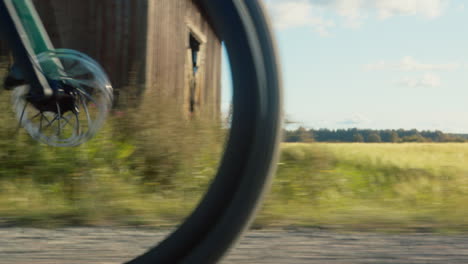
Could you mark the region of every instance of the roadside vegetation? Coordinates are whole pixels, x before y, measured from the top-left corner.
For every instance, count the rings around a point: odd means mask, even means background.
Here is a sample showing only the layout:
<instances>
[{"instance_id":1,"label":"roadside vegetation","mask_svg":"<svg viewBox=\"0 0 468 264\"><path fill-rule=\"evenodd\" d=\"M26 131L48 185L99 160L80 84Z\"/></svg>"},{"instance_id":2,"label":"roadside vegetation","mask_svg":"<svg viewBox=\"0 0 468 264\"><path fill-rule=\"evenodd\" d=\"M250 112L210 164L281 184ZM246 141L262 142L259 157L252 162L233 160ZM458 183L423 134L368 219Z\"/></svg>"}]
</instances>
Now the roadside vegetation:
<instances>
[{"instance_id":1,"label":"roadside vegetation","mask_svg":"<svg viewBox=\"0 0 468 264\"><path fill-rule=\"evenodd\" d=\"M406 143L402 144L380 143L285 143L282 148L281 161L273 187L259 220L265 225L295 225L354 230L411 231L453 232L468 232L468 211L464 208L468 201L468 145L461 143Z\"/></svg>"},{"instance_id":2,"label":"roadside vegetation","mask_svg":"<svg viewBox=\"0 0 468 264\"><path fill-rule=\"evenodd\" d=\"M18 129L18 121L14 118L9 100L9 92L3 91L0 97L0 225L17 225L50 227L68 225L135 225L170 226L179 223L192 209L207 188L216 171L223 146L225 137L223 128L201 119L192 120L177 118L174 110L171 105L160 102L151 109L116 110L112 112L104 128L90 141L77 147L58 148L46 146L31 139L24 129Z\"/></svg>"},{"instance_id":3,"label":"roadside vegetation","mask_svg":"<svg viewBox=\"0 0 468 264\"><path fill-rule=\"evenodd\" d=\"M4 224L49 227L71 225L171 226L181 221L191 210L206 189L216 169L222 144L222 136L216 144L201 142L196 151L186 147L188 143L179 138L168 145L157 141L154 146L138 137L132 138L124 137L110 127L121 121L115 116L105 129L91 142L76 148L52 148L40 145L30 139L24 132L16 135L14 126L9 129L1 128L0 175L0 222ZM342 143L286 143L282 145L281 159L272 188L254 226L263 227L305 226L349 230L468 232L468 211L463 208L468 201L468 145L461 143L416 143L394 144ZM213 130L204 130L206 138L217 138L210 134Z\"/></svg>"}]
</instances>

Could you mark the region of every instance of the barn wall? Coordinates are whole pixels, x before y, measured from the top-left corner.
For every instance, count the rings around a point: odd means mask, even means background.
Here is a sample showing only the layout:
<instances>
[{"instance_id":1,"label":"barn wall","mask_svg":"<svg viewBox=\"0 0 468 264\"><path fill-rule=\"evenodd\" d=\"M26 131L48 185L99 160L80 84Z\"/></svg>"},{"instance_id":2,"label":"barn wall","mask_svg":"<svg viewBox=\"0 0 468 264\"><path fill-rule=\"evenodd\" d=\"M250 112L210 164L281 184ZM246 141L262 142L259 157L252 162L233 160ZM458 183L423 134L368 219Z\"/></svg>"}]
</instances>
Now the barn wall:
<instances>
[{"instance_id":1,"label":"barn wall","mask_svg":"<svg viewBox=\"0 0 468 264\"><path fill-rule=\"evenodd\" d=\"M146 86L145 73L147 22L147 12L148 0L101 0L97 1L91 0L35 0L36 7L47 29L56 48L64 48L75 49L89 55L100 63L108 74L116 92L117 103L122 103L124 99L120 95L124 94L128 97L137 97Z\"/></svg>"},{"instance_id":2,"label":"barn wall","mask_svg":"<svg viewBox=\"0 0 468 264\"><path fill-rule=\"evenodd\" d=\"M189 89L189 81L191 73L191 57L189 43L189 37L190 31L205 40L201 45L200 60L200 68L197 79L197 89L196 94L198 111L206 115L217 115L220 109L221 57L221 44L212 28L202 14L200 9L193 1L181 0L174 0L170 1L151 1L149 9L149 27L147 51L148 56L147 75L146 79L152 87L148 92L148 97L165 98L177 98L179 104L183 106L183 111L188 113Z\"/></svg>"},{"instance_id":3,"label":"barn wall","mask_svg":"<svg viewBox=\"0 0 468 264\"><path fill-rule=\"evenodd\" d=\"M117 98L122 102L126 98L134 98L144 93L144 104L150 104L160 99L171 98L179 105L182 113L187 113L189 71L191 60L188 41L190 32L195 31L207 40L202 44L202 58L200 70L197 77L197 111L207 116L217 117L220 111L221 45L220 41L202 14L198 6L191 0L34 0L37 9L51 37L55 47L75 49L85 53L96 59L105 68L117 92Z\"/></svg>"}]
</instances>

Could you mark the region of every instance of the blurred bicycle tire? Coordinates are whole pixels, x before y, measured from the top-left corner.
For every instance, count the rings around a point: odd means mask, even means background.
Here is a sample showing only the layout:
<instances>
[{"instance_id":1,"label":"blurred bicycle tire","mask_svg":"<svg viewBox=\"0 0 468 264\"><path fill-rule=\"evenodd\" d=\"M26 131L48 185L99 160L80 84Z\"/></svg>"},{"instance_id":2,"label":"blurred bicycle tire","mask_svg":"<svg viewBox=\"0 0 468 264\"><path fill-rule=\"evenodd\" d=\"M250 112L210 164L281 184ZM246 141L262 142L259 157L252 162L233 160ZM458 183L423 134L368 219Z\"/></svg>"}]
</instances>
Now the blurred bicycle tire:
<instances>
[{"instance_id":1,"label":"blurred bicycle tire","mask_svg":"<svg viewBox=\"0 0 468 264\"><path fill-rule=\"evenodd\" d=\"M282 106L280 75L275 46L267 17L260 1L247 0L217 1L199 0L200 3L209 16L226 47L231 65L233 84L233 110L231 128L225 152L215 179L193 213L169 236L158 245L128 263L216 263L236 241L253 218L265 192L268 188L275 169L282 122Z\"/></svg>"}]
</instances>

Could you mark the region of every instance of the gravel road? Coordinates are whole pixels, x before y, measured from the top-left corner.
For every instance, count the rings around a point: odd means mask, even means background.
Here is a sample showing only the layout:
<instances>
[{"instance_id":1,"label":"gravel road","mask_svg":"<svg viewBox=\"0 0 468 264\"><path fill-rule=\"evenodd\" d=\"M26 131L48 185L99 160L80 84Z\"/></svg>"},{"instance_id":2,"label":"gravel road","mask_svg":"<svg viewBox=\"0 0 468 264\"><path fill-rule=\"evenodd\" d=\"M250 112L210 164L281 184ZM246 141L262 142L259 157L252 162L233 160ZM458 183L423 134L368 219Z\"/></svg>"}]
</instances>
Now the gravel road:
<instances>
[{"instance_id":1,"label":"gravel road","mask_svg":"<svg viewBox=\"0 0 468 264\"><path fill-rule=\"evenodd\" d=\"M222 263L227 264L261 264L265 263L306 264L325 263L329 264L362 263L468 263L468 235L403 234L349 233L342 233L309 229L295 229L293 230L271 230L249 231ZM169 232L146 229L79 228L70 228L50 230L27 228L1 228L0 233L0 263L41 264L53 264L58 263L75 264L96 264L121 263L130 258L145 251L149 246L163 239Z\"/></svg>"}]
</instances>

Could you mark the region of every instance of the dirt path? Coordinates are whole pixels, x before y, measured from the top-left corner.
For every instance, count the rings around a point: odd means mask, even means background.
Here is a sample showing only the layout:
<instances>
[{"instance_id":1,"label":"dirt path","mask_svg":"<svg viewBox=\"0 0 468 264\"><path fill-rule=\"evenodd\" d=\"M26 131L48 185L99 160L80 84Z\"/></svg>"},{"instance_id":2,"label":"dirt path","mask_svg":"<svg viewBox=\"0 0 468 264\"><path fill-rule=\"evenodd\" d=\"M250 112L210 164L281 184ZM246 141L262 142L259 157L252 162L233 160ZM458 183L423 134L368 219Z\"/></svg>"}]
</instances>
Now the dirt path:
<instances>
[{"instance_id":1,"label":"dirt path","mask_svg":"<svg viewBox=\"0 0 468 264\"><path fill-rule=\"evenodd\" d=\"M356 263L468 263L468 236L454 235L450 236L427 234L411 234L399 235L364 233L354 233L342 234L334 232L305 229L279 230L251 231L247 233L237 246L222 263L227 264L255 264L270 263L300 264L329 263L333 264ZM146 250L148 246L163 239L168 231L159 231L139 229L81 228L70 228L55 230L50 230L23 228L5 228L0 230L0 263L45 264L65 263L70 264L88 264L121 263Z\"/></svg>"}]
</instances>

